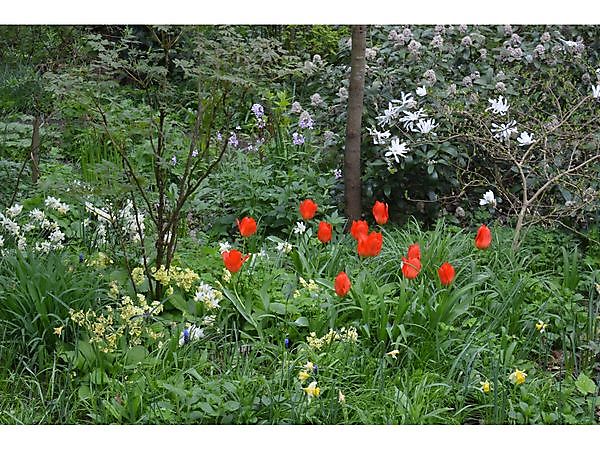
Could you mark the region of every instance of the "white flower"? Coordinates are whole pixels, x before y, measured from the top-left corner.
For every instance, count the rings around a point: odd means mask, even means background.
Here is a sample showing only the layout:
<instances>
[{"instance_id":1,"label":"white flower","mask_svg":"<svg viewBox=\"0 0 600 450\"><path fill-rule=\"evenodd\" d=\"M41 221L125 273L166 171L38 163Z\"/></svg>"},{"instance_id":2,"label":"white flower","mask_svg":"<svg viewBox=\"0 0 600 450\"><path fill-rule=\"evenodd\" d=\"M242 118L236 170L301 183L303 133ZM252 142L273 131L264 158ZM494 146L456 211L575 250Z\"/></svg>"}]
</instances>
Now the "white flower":
<instances>
[{"instance_id":1,"label":"white flower","mask_svg":"<svg viewBox=\"0 0 600 450\"><path fill-rule=\"evenodd\" d=\"M509 108L507 101L503 96L500 96L496 99L487 99L491 106L485 110L491 110L494 114L505 115Z\"/></svg>"},{"instance_id":2,"label":"white flower","mask_svg":"<svg viewBox=\"0 0 600 450\"><path fill-rule=\"evenodd\" d=\"M19 204L16 204L11 207L7 209L7 213L9 216L14 218L22 212L23 206Z\"/></svg>"},{"instance_id":3,"label":"white flower","mask_svg":"<svg viewBox=\"0 0 600 450\"><path fill-rule=\"evenodd\" d=\"M530 134L525 131L523 131L517 139L518 143L519 141L519 146L527 146L532 144L536 141L533 138L533 134Z\"/></svg>"},{"instance_id":4,"label":"white flower","mask_svg":"<svg viewBox=\"0 0 600 450\"><path fill-rule=\"evenodd\" d=\"M57 228L50 234L49 238L52 243L59 243L65 238L65 234L59 229Z\"/></svg>"},{"instance_id":5,"label":"white flower","mask_svg":"<svg viewBox=\"0 0 600 450\"><path fill-rule=\"evenodd\" d=\"M190 327L186 327L181 333L179 341L179 345L182 346L192 341L196 341L204 337L204 331L200 328L195 325L191 325Z\"/></svg>"},{"instance_id":6,"label":"white flower","mask_svg":"<svg viewBox=\"0 0 600 450\"><path fill-rule=\"evenodd\" d=\"M20 236L18 239L17 246L20 251L24 251L26 247L26 239L24 236Z\"/></svg>"},{"instance_id":7,"label":"white flower","mask_svg":"<svg viewBox=\"0 0 600 450\"><path fill-rule=\"evenodd\" d=\"M379 127L385 125L390 125L395 118L397 117L401 110L401 106L395 106L390 103L388 105L388 109L385 109L383 115L377 117Z\"/></svg>"},{"instance_id":8,"label":"white flower","mask_svg":"<svg viewBox=\"0 0 600 450\"><path fill-rule=\"evenodd\" d=\"M219 303L222 297L221 292L213 288L209 285L205 283L201 282L198 287L194 297L194 301L204 303L207 309L215 309L220 307Z\"/></svg>"},{"instance_id":9,"label":"white flower","mask_svg":"<svg viewBox=\"0 0 600 450\"><path fill-rule=\"evenodd\" d=\"M421 97L423 97L427 95L426 87L424 86L420 87L419 86L416 90L416 94Z\"/></svg>"},{"instance_id":10,"label":"white flower","mask_svg":"<svg viewBox=\"0 0 600 450\"><path fill-rule=\"evenodd\" d=\"M342 170L338 168L337 168L333 170L333 174L336 180L342 178L343 174L342 175Z\"/></svg>"},{"instance_id":11,"label":"white flower","mask_svg":"<svg viewBox=\"0 0 600 450\"><path fill-rule=\"evenodd\" d=\"M377 128L371 129L368 128L369 134L374 137L373 138L373 143L376 145L381 145L385 144L387 139L389 139L391 135L389 131L383 131L381 132L376 129Z\"/></svg>"},{"instance_id":12,"label":"white flower","mask_svg":"<svg viewBox=\"0 0 600 450\"><path fill-rule=\"evenodd\" d=\"M54 209L58 209L59 206L60 208L61 203L60 199L53 197L50 196L45 199L45 206Z\"/></svg>"},{"instance_id":13,"label":"white flower","mask_svg":"<svg viewBox=\"0 0 600 450\"><path fill-rule=\"evenodd\" d=\"M414 112L404 111L404 117L400 118L400 122L404 124L405 129L412 131L414 131L414 125L418 120L422 118L427 117L427 114L422 110L424 109L420 109Z\"/></svg>"},{"instance_id":14,"label":"white flower","mask_svg":"<svg viewBox=\"0 0 600 450\"><path fill-rule=\"evenodd\" d=\"M23 231L23 233L28 233L33 230L35 229L35 225L31 223L28 223L24 225L22 229Z\"/></svg>"},{"instance_id":15,"label":"white flower","mask_svg":"<svg viewBox=\"0 0 600 450\"><path fill-rule=\"evenodd\" d=\"M304 223L300 221L296 223L296 225L293 230L293 233L298 234L304 234L305 230L306 232L306 227Z\"/></svg>"},{"instance_id":16,"label":"white flower","mask_svg":"<svg viewBox=\"0 0 600 450\"><path fill-rule=\"evenodd\" d=\"M600 84L599 84L595 86L592 86L592 95L594 99L600 99Z\"/></svg>"},{"instance_id":17,"label":"white flower","mask_svg":"<svg viewBox=\"0 0 600 450\"><path fill-rule=\"evenodd\" d=\"M278 252L288 253L292 250L292 246L289 242L285 241L278 243L277 247L276 247Z\"/></svg>"},{"instance_id":18,"label":"white flower","mask_svg":"<svg viewBox=\"0 0 600 450\"><path fill-rule=\"evenodd\" d=\"M416 126L419 132L423 134L425 134L429 133L438 126L435 123L435 119L419 119L419 120Z\"/></svg>"},{"instance_id":19,"label":"white flower","mask_svg":"<svg viewBox=\"0 0 600 450\"><path fill-rule=\"evenodd\" d=\"M225 252L228 252L232 247L230 243L228 242L222 242L220 243L219 244L219 253L221 254Z\"/></svg>"},{"instance_id":20,"label":"white flower","mask_svg":"<svg viewBox=\"0 0 600 450\"><path fill-rule=\"evenodd\" d=\"M513 133L517 134L516 121L513 120L505 124L498 125L492 122L492 133L494 133L494 138L501 140L508 140Z\"/></svg>"},{"instance_id":21,"label":"white flower","mask_svg":"<svg viewBox=\"0 0 600 450\"><path fill-rule=\"evenodd\" d=\"M386 151L385 156L389 158L393 157L397 164L400 162L399 157L405 158L407 154L410 150L405 143L400 143L399 138L394 137L391 142L387 152Z\"/></svg>"},{"instance_id":22,"label":"white flower","mask_svg":"<svg viewBox=\"0 0 600 450\"><path fill-rule=\"evenodd\" d=\"M29 212L29 217L37 221L41 222L45 219L45 215L43 211L42 211L37 208L36 208Z\"/></svg>"},{"instance_id":23,"label":"white flower","mask_svg":"<svg viewBox=\"0 0 600 450\"><path fill-rule=\"evenodd\" d=\"M483 197L479 202L480 206L491 205L494 207L496 207L497 202L493 192L492 190L486 192L483 196Z\"/></svg>"},{"instance_id":24,"label":"white flower","mask_svg":"<svg viewBox=\"0 0 600 450\"><path fill-rule=\"evenodd\" d=\"M47 241L41 242L36 243L35 250L43 254L45 254L49 253L52 247L51 246L50 242Z\"/></svg>"},{"instance_id":25,"label":"white flower","mask_svg":"<svg viewBox=\"0 0 600 450\"><path fill-rule=\"evenodd\" d=\"M294 101L291 107L291 112L294 113L300 113L302 110L302 108L299 102L296 101L295 103Z\"/></svg>"},{"instance_id":26,"label":"white flower","mask_svg":"<svg viewBox=\"0 0 600 450\"><path fill-rule=\"evenodd\" d=\"M4 239L2 235L0 235L0 247L3 247L4 245Z\"/></svg>"},{"instance_id":27,"label":"white flower","mask_svg":"<svg viewBox=\"0 0 600 450\"><path fill-rule=\"evenodd\" d=\"M414 108L417 104L412 94L413 93L407 93L401 92L401 99L399 100L392 100L392 104L393 103L399 104L400 108L405 109L410 109Z\"/></svg>"}]
</instances>

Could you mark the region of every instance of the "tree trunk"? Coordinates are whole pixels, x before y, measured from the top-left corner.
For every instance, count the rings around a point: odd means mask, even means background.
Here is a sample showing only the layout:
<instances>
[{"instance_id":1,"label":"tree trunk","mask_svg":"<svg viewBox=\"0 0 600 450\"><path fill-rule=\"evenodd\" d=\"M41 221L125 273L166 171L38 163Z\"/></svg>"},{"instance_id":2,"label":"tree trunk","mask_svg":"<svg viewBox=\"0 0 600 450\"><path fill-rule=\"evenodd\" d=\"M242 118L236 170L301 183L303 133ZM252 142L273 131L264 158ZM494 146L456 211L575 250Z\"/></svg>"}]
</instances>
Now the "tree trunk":
<instances>
[{"instance_id":1,"label":"tree trunk","mask_svg":"<svg viewBox=\"0 0 600 450\"><path fill-rule=\"evenodd\" d=\"M40 142L40 134L41 118L39 113L34 116L33 127L32 140L30 152L31 160L32 182L36 184L40 176L39 164Z\"/></svg>"},{"instance_id":2,"label":"tree trunk","mask_svg":"<svg viewBox=\"0 0 600 450\"><path fill-rule=\"evenodd\" d=\"M367 25L352 25L351 69L348 102L347 128L345 145L344 168L345 200L345 206L346 214L349 220L358 219L361 215L361 126L363 109L365 66L366 33Z\"/></svg>"}]
</instances>

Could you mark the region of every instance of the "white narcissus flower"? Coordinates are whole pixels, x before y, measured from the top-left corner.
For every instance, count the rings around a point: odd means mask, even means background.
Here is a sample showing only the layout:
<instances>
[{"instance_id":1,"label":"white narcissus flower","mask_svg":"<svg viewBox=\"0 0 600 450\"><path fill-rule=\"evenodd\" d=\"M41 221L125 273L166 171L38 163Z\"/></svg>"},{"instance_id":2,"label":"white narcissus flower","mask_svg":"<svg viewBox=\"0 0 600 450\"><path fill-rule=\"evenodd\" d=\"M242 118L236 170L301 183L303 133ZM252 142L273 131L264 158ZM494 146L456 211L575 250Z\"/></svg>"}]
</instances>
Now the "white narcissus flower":
<instances>
[{"instance_id":1,"label":"white narcissus flower","mask_svg":"<svg viewBox=\"0 0 600 450\"><path fill-rule=\"evenodd\" d=\"M296 223L296 225L293 230L293 233L298 234L304 234L304 233L306 230L306 225L302 222L300 221Z\"/></svg>"},{"instance_id":2,"label":"white narcissus flower","mask_svg":"<svg viewBox=\"0 0 600 450\"><path fill-rule=\"evenodd\" d=\"M7 209L7 213L9 216L14 218L22 212L23 206L19 204L16 204L11 207Z\"/></svg>"},{"instance_id":3,"label":"white narcissus flower","mask_svg":"<svg viewBox=\"0 0 600 450\"><path fill-rule=\"evenodd\" d=\"M509 106L507 100L502 96L500 96L496 99L487 99L491 106L485 110L491 110L495 114L504 115L508 112Z\"/></svg>"},{"instance_id":4,"label":"white narcissus flower","mask_svg":"<svg viewBox=\"0 0 600 450\"><path fill-rule=\"evenodd\" d=\"M480 199L480 206L491 205L496 208L497 202L493 192L491 190L489 191L488 191L484 194L482 199Z\"/></svg>"},{"instance_id":5,"label":"white narcissus flower","mask_svg":"<svg viewBox=\"0 0 600 450\"><path fill-rule=\"evenodd\" d=\"M292 246L289 242L285 241L278 243L277 247L277 251L281 253L288 253L292 250Z\"/></svg>"},{"instance_id":6,"label":"white narcissus flower","mask_svg":"<svg viewBox=\"0 0 600 450\"><path fill-rule=\"evenodd\" d=\"M517 139L519 146L527 146L532 144L536 141L533 138L533 134L530 134L525 131L523 131Z\"/></svg>"},{"instance_id":7,"label":"white narcissus flower","mask_svg":"<svg viewBox=\"0 0 600 450\"><path fill-rule=\"evenodd\" d=\"M204 337L204 331L200 328L195 325L190 326L185 328L181 333L179 340L179 345L182 346L192 341L196 341Z\"/></svg>"},{"instance_id":8,"label":"white narcissus flower","mask_svg":"<svg viewBox=\"0 0 600 450\"><path fill-rule=\"evenodd\" d=\"M592 95L594 99L600 99L600 83L599 85L593 86L592 87Z\"/></svg>"},{"instance_id":9,"label":"white narcissus flower","mask_svg":"<svg viewBox=\"0 0 600 450\"><path fill-rule=\"evenodd\" d=\"M219 253L221 253L221 254L230 250L231 250L232 247L230 243L228 242L223 242L219 243Z\"/></svg>"},{"instance_id":10,"label":"white narcissus flower","mask_svg":"<svg viewBox=\"0 0 600 450\"><path fill-rule=\"evenodd\" d=\"M427 91L425 86L421 86L423 87L418 87L416 90L416 94L421 97L423 97L427 95Z\"/></svg>"},{"instance_id":11,"label":"white narcissus flower","mask_svg":"<svg viewBox=\"0 0 600 450\"><path fill-rule=\"evenodd\" d=\"M405 158L410 150L405 143L400 143L399 138L394 137L391 142L387 152L386 151L385 156L389 158L394 158L395 162L398 163L400 162L399 157Z\"/></svg>"}]
</instances>

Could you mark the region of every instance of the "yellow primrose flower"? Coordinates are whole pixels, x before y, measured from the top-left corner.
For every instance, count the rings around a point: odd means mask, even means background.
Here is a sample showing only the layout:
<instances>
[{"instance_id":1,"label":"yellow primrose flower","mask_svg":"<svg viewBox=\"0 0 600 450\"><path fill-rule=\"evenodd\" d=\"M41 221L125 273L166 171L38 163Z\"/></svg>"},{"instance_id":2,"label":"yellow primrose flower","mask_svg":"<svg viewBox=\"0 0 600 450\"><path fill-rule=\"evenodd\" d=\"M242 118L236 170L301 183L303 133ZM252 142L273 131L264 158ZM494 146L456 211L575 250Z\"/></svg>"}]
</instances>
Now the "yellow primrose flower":
<instances>
[{"instance_id":1,"label":"yellow primrose flower","mask_svg":"<svg viewBox=\"0 0 600 450\"><path fill-rule=\"evenodd\" d=\"M514 384L519 385L525 383L525 378L526 380L527 375L525 372L518 369L515 369L515 371L509 375L509 381L510 381Z\"/></svg>"},{"instance_id":2,"label":"yellow primrose flower","mask_svg":"<svg viewBox=\"0 0 600 450\"><path fill-rule=\"evenodd\" d=\"M391 351L386 353L387 356L391 356L393 359L397 359L397 355L399 354L399 350L395 349Z\"/></svg>"},{"instance_id":3,"label":"yellow primrose flower","mask_svg":"<svg viewBox=\"0 0 600 450\"><path fill-rule=\"evenodd\" d=\"M345 395L341 392L343 391L339 390L338 395L338 402L341 404L345 404Z\"/></svg>"},{"instance_id":4,"label":"yellow primrose flower","mask_svg":"<svg viewBox=\"0 0 600 450\"><path fill-rule=\"evenodd\" d=\"M312 362L308 361L303 367L308 371L313 371L314 369L314 364Z\"/></svg>"},{"instance_id":5,"label":"yellow primrose flower","mask_svg":"<svg viewBox=\"0 0 600 450\"><path fill-rule=\"evenodd\" d=\"M318 397L320 394L320 389L317 385L317 381L314 381L310 383L308 387L304 388L303 389L308 396L310 398L314 397Z\"/></svg>"},{"instance_id":6,"label":"yellow primrose flower","mask_svg":"<svg viewBox=\"0 0 600 450\"><path fill-rule=\"evenodd\" d=\"M544 333L547 326L547 324L540 320L536 324L535 326L537 330L538 331L541 333Z\"/></svg>"},{"instance_id":7,"label":"yellow primrose flower","mask_svg":"<svg viewBox=\"0 0 600 450\"><path fill-rule=\"evenodd\" d=\"M144 268L140 267L137 267L132 270L132 278L135 284L137 285L141 285L145 279Z\"/></svg>"},{"instance_id":8,"label":"yellow primrose flower","mask_svg":"<svg viewBox=\"0 0 600 450\"><path fill-rule=\"evenodd\" d=\"M480 382L480 386L481 384L480 390L484 393L488 393L493 390L493 388L488 380L484 381L486 382Z\"/></svg>"},{"instance_id":9,"label":"yellow primrose flower","mask_svg":"<svg viewBox=\"0 0 600 450\"><path fill-rule=\"evenodd\" d=\"M300 371L298 375L299 380L302 382L306 381L310 376L310 374L306 371Z\"/></svg>"},{"instance_id":10,"label":"yellow primrose flower","mask_svg":"<svg viewBox=\"0 0 600 450\"><path fill-rule=\"evenodd\" d=\"M64 327L64 325L59 327L54 328L54 334L58 335L56 336L60 336L62 335L62 331Z\"/></svg>"}]
</instances>

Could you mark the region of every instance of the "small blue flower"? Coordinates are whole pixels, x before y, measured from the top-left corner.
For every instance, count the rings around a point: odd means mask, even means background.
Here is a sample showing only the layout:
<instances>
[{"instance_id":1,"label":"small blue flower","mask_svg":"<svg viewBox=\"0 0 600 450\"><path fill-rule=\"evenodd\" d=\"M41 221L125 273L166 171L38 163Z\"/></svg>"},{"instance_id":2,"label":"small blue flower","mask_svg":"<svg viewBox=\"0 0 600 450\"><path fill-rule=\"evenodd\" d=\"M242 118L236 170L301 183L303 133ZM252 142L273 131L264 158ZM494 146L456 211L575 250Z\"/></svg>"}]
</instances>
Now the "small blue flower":
<instances>
[{"instance_id":1,"label":"small blue flower","mask_svg":"<svg viewBox=\"0 0 600 450\"><path fill-rule=\"evenodd\" d=\"M79 256L79 262L82 263L84 262L84 257L83 253L80 253Z\"/></svg>"},{"instance_id":2,"label":"small blue flower","mask_svg":"<svg viewBox=\"0 0 600 450\"><path fill-rule=\"evenodd\" d=\"M318 365L316 364L314 364L313 371L316 376L318 373Z\"/></svg>"},{"instance_id":3,"label":"small blue flower","mask_svg":"<svg viewBox=\"0 0 600 450\"><path fill-rule=\"evenodd\" d=\"M184 341L185 344L189 343L190 337L190 332L189 328L185 328L183 331L183 335Z\"/></svg>"},{"instance_id":4,"label":"small blue flower","mask_svg":"<svg viewBox=\"0 0 600 450\"><path fill-rule=\"evenodd\" d=\"M285 348L289 348L290 342L289 338L285 338L284 341Z\"/></svg>"}]
</instances>

